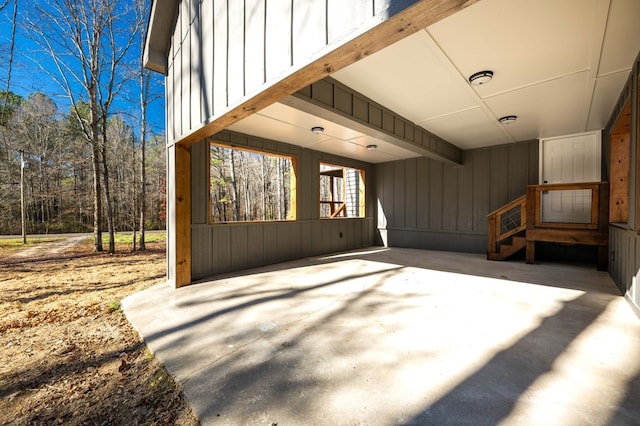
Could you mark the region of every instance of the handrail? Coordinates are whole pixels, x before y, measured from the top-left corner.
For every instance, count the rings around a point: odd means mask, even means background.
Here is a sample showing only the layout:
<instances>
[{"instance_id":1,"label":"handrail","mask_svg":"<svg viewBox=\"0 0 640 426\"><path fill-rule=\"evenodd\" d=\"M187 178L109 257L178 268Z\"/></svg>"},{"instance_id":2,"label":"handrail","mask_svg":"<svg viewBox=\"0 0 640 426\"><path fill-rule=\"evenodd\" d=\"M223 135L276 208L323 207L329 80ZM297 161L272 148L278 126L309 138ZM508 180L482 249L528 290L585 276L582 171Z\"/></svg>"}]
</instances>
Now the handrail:
<instances>
[{"instance_id":1,"label":"handrail","mask_svg":"<svg viewBox=\"0 0 640 426\"><path fill-rule=\"evenodd\" d=\"M529 185L525 195L516 199L488 214L489 227L488 232L488 258L494 260L502 260L523 246L523 239L518 239L516 244L516 234L526 230L526 255L527 263L534 263L535 253L535 241L541 241L598 245L598 269L606 269L607 257L608 253L606 249L609 217L609 182L586 182L578 183ZM557 222L542 221L542 213L543 193L550 191L571 191L574 190L589 190L591 194L590 219L588 223L586 216L583 223ZM499 244L504 240L513 236L512 244ZM519 219L517 209L520 205Z\"/></svg>"},{"instance_id":2,"label":"handrail","mask_svg":"<svg viewBox=\"0 0 640 426\"><path fill-rule=\"evenodd\" d=\"M526 262L530 264L535 263L535 241L541 241L593 245L598 247L597 264L598 270L606 270L608 262L609 191L609 182L587 182L581 183L531 185L527 187L527 202L531 207L527 213L526 248ZM547 222L543 222L541 209L542 203L542 193L556 190L591 190L591 214L589 223Z\"/></svg>"},{"instance_id":3,"label":"handrail","mask_svg":"<svg viewBox=\"0 0 640 426\"><path fill-rule=\"evenodd\" d=\"M525 194L517 198L516 199L501 207L486 215L486 217L488 217L492 215L496 215L501 214L512 209L512 208L526 200L526 194Z\"/></svg>"},{"instance_id":4,"label":"handrail","mask_svg":"<svg viewBox=\"0 0 640 426\"><path fill-rule=\"evenodd\" d=\"M608 192L609 182L583 182L581 183L551 184L533 185L527 186L527 198L532 207L528 214L528 229L541 228L570 229L601 230L599 231L607 230L608 222L608 200L609 196ZM591 190L591 208L590 223L551 222L542 220L542 199L541 195L547 191L564 191L567 190Z\"/></svg>"},{"instance_id":5,"label":"handrail","mask_svg":"<svg viewBox=\"0 0 640 426\"><path fill-rule=\"evenodd\" d=\"M504 206L494 211L487 215L489 220L488 239L488 253L496 253L498 248L498 243L508 238L513 236L526 229L526 219L527 215L526 208L526 203L527 199L525 194L510 202ZM502 232L502 217L505 213L509 212L520 205L520 223L515 227Z\"/></svg>"}]
</instances>

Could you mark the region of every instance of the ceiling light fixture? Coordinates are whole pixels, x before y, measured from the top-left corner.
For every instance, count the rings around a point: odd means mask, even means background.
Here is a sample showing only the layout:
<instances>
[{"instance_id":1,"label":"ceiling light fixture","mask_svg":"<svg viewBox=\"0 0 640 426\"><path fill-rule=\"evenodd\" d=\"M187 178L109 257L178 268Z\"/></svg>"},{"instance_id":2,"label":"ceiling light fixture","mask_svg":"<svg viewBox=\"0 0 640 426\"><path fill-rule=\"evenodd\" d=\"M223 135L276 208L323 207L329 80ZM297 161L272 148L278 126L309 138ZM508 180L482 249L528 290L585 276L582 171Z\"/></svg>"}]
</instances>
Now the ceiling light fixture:
<instances>
[{"instance_id":1,"label":"ceiling light fixture","mask_svg":"<svg viewBox=\"0 0 640 426\"><path fill-rule=\"evenodd\" d=\"M324 133L325 129L323 127L319 126L315 126L311 128L311 131L315 134L320 134Z\"/></svg>"},{"instance_id":2,"label":"ceiling light fixture","mask_svg":"<svg viewBox=\"0 0 640 426\"><path fill-rule=\"evenodd\" d=\"M367 150L372 151L377 149L377 145L373 144L371 144L366 146Z\"/></svg>"},{"instance_id":3,"label":"ceiling light fixture","mask_svg":"<svg viewBox=\"0 0 640 426\"><path fill-rule=\"evenodd\" d=\"M485 70L483 71L477 72L471 75L468 79L470 84L476 86L483 85L487 83L492 79L494 72L489 70Z\"/></svg>"},{"instance_id":4,"label":"ceiling light fixture","mask_svg":"<svg viewBox=\"0 0 640 426\"><path fill-rule=\"evenodd\" d=\"M516 121L517 120L517 116L515 115L506 115L508 116L503 116L498 119L499 123L503 124L504 125L510 124Z\"/></svg>"}]
</instances>

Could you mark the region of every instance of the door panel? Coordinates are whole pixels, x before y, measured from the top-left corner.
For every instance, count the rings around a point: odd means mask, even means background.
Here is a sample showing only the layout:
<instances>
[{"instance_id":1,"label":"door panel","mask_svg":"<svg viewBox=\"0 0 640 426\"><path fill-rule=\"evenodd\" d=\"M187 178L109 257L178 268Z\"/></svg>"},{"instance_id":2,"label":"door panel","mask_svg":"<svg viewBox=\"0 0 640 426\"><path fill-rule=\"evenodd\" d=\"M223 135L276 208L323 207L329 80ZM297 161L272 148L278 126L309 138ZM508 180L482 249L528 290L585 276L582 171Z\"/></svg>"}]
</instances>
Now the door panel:
<instances>
[{"instance_id":1,"label":"door panel","mask_svg":"<svg viewBox=\"0 0 640 426\"><path fill-rule=\"evenodd\" d=\"M540 178L541 183L561 183L594 182L600 181L600 157L601 153L600 140L600 131L540 140L541 163ZM542 195L542 222L579 223L589 223L591 219L591 191L586 190L545 191Z\"/></svg>"}]
</instances>

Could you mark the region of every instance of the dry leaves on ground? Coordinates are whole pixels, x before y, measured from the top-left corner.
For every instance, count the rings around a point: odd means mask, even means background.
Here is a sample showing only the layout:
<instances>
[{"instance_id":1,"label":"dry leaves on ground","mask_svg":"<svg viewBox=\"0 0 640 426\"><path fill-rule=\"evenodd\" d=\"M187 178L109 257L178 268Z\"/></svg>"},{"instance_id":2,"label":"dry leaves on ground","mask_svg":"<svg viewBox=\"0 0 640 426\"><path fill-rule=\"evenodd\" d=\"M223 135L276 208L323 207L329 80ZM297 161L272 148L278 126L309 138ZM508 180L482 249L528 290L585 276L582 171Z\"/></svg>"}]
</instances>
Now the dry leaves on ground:
<instances>
[{"instance_id":1,"label":"dry leaves on ground","mask_svg":"<svg viewBox=\"0 0 640 426\"><path fill-rule=\"evenodd\" d=\"M35 256L18 256L16 252L0 253L0 407L0 424L89 424L93 425L140 424L173 424L192 425L198 423L178 387L153 355L149 353L141 339L120 310L119 301L128 295L165 280L164 243L148 244L148 252L129 253L127 246L118 247L119 253L114 255L92 253L91 243L82 243L69 249L43 256L41 251Z\"/></svg>"}]
</instances>

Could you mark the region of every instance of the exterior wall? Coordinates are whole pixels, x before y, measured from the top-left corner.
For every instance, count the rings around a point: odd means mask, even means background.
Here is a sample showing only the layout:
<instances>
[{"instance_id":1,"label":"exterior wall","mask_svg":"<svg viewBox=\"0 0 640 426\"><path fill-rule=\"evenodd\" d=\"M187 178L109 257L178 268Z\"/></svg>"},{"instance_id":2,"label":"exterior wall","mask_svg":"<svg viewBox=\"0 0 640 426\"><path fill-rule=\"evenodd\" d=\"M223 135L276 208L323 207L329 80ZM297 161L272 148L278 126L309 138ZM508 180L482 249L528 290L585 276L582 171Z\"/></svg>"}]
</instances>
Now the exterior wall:
<instances>
[{"instance_id":1,"label":"exterior wall","mask_svg":"<svg viewBox=\"0 0 640 426\"><path fill-rule=\"evenodd\" d=\"M440 0L436 2L413 0L364 0L355 2L338 0L248 0L241 1L214 0L167 0L153 3L144 56L145 66L166 74L167 152L176 168L168 169L167 184L173 187L167 199L168 227L175 236L168 251L168 280L175 288L191 283L192 248L189 215L191 210L190 146L222 131L232 124L403 38L423 29L472 4L479 0ZM172 145L180 145L182 149L172 149Z\"/></svg>"},{"instance_id":2,"label":"exterior wall","mask_svg":"<svg viewBox=\"0 0 640 426\"><path fill-rule=\"evenodd\" d=\"M318 59L347 41L351 40L414 4L418 0L365 0L356 2L339 0L278 0L274 1L256 0L235 1L215 0L181 0L178 6L178 17L170 44L166 82L168 119L167 132L169 143L179 141L205 125L214 121L256 94L263 91L288 75Z\"/></svg>"},{"instance_id":3,"label":"exterior wall","mask_svg":"<svg viewBox=\"0 0 640 426\"><path fill-rule=\"evenodd\" d=\"M412 159L378 164L376 168L376 188L378 207L378 231L382 244L393 246L485 253L487 249L487 214L526 192L526 185L538 183L538 141L532 141L464 151L464 166L458 167L425 158Z\"/></svg>"},{"instance_id":4,"label":"exterior wall","mask_svg":"<svg viewBox=\"0 0 640 426\"><path fill-rule=\"evenodd\" d=\"M616 284L635 309L636 313L640 316L640 284L637 283L640 278L640 236L636 233L613 226L609 229L610 235L610 255L609 272Z\"/></svg>"},{"instance_id":5,"label":"exterior wall","mask_svg":"<svg viewBox=\"0 0 640 426\"><path fill-rule=\"evenodd\" d=\"M610 226L610 253L609 270L612 277L621 291L629 301L640 318L640 290L638 282L640 278L640 187L639 177L640 159L640 136L639 132L640 116L639 106L640 92L638 88L640 76L640 54L627 82L623 89L605 132L605 152L610 150L610 134L623 110L625 104L630 98L631 102L630 129L630 141L628 187L628 220L626 227L616 226Z\"/></svg>"},{"instance_id":6,"label":"exterior wall","mask_svg":"<svg viewBox=\"0 0 640 426\"><path fill-rule=\"evenodd\" d=\"M224 131L207 140L191 145L191 233L192 237L191 248L192 258L191 269L192 279L199 279L216 274L305 257L335 252L372 245L374 241L375 185L374 167L370 164L270 140ZM274 153L291 155L297 158L297 221L215 224L208 224L208 140ZM366 188L366 218L319 219L319 162L325 162L365 170Z\"/></svg>"}]
</instances>

